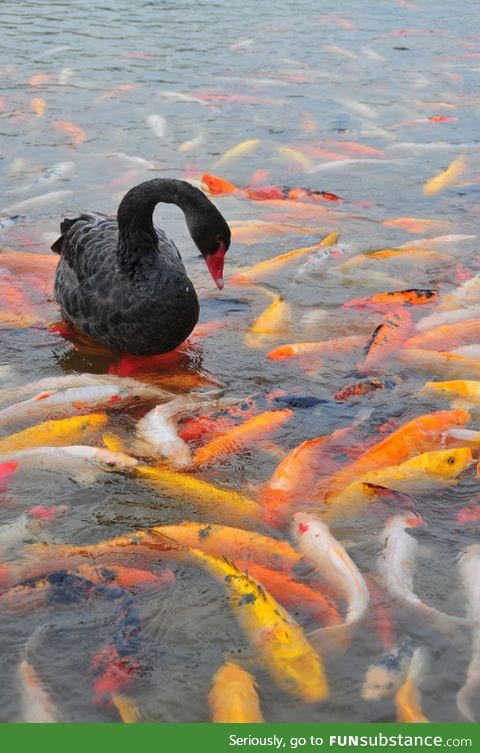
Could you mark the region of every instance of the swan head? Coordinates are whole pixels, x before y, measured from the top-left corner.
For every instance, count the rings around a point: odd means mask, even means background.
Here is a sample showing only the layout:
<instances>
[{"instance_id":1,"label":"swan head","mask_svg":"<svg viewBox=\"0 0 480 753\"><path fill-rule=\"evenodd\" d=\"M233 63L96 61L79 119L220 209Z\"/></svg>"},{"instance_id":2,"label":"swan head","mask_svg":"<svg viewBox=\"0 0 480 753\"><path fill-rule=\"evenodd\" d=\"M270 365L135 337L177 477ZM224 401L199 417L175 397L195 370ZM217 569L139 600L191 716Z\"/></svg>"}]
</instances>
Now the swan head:
<instances>
[{"instance_id":1,"label":"swan head","mask_svg":"<svg viewBox=\"0 0 480 753\"><path fill-rule=\"evenodd\" d=\"M218 289L224 289L223 271L225 255L230 245L231 237L230 228L218 210L212 205L213 212L203 213L200 217L197 215L192 223L187 221L192 238L203 257L210 273Z\"/></svg>"}]
</instances>

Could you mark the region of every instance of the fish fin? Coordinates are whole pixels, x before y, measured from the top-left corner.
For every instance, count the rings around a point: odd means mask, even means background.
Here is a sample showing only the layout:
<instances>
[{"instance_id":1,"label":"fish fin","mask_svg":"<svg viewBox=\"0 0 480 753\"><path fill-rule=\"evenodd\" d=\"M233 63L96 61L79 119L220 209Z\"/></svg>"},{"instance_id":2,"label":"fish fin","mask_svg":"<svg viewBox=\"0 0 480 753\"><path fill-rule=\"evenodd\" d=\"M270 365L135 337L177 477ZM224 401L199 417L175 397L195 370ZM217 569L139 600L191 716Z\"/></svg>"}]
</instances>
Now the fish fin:
<instances>
[{"instance_id":1,"label":"fish fin","mask_svg":"<svg viewBox=\"0 0 480 753\"><path fill-rule=\"evenodd\" d=\"M477 720L471 706L471 697L474 687L467 682L458 692L456 697L457 707L463 716L471 722L476 724Z\"/></svg>"},{"instance_id":2,"label":"fish fin","mask_svg":"<svg viewBox=\"0 0 480 753\"><path fill-rule=\"evenodd\" d=\"M113 432L105 432L102 436L102 441L106 448L112 452L120 452L124 453L128 451L122 439L118 435Z\"/></svg>"},{"instance_id":3,"label":"fish fin","mask_svg":"<svg viewBox=\"0 0 480 753\"><path fill-rule=\"evenodd\" d=\"M306 634L307 639L316 650L323 656L330 656L344 653L350 645L352 638L352 624L344 623L343 624L319 628L311 632Z\"/></svg>"},{"instance_id":4,"label":"fish fin","mask_svg":"<svg viewBox=\"0 0 480 753\"><path fill-rule=\"evenodd\" d=\"M265 440L256 443L256 446L259 446L263 450L274 457L280 461L284 459L287 453L280 447L276 443Z\"/></svg>"},{"instance_id":5,"label":"fish fin","mask_svg":"<svg viewBox=\"0 0 480 753\"><path fill-rule=\"evenodd\" d=\"M153 527L148 529L148 533L152 534L167 544L173 549L177 549L179 551L189 551L189 547L164 533L159 531Z\"/></svg>"},{"instance_id":6,"label":"fish fin","mask_svg":"<svg viewBox=\"0 0 480 753\"><path fill-rule=\"evenodd\" d=\"M112 696L112 702L119 714L123 723L132 723L139 722L142 717L139 707L133 699L123 694L114 693Z\"/></svg>"},{"instance_id":7,"label":"fish fin","mask_svg":"<svg viewBox=\"0 0 480 753\"><path fill-rule=\"evenodd\" d=\"M430 653L426 647L419 647L414 650L406 678L411 681L416 686L418 686L420 680L423 675L428 672L431 661L431 657Z\"/></svg>"}]
</instances>

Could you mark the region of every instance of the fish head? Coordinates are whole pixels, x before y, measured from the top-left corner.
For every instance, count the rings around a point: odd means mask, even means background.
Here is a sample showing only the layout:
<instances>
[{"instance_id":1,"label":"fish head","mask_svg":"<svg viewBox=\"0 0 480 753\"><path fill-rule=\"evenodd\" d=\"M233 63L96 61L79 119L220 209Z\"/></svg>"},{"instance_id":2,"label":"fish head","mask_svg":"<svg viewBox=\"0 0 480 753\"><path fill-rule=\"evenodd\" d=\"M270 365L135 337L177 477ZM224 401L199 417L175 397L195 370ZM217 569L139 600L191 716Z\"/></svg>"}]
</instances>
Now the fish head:
<instances>
[{"instance_id":1,"label":"fish head","mask_svg":"<svg viewBox=\"0 0 480 753\"><path fill-rule=\"evenodd\" d=\"M138 465L138 461L134 458L124 453L105 450L97 455L93 454L90 461L101 470L105 472L120 472L133 469Z\"/></svg>"},{"instance_id":2,"label":"fish head","mask_svg":"<svg viewBox=\"0 0 480 753\"><path fill-rule=\"evenodd\" d=\"M460 474L474 462L471 449L466 447L448 450L426 453L425 464L425 468L430 476L447 481L455 478Z\"/></svg>"}]
</instances>

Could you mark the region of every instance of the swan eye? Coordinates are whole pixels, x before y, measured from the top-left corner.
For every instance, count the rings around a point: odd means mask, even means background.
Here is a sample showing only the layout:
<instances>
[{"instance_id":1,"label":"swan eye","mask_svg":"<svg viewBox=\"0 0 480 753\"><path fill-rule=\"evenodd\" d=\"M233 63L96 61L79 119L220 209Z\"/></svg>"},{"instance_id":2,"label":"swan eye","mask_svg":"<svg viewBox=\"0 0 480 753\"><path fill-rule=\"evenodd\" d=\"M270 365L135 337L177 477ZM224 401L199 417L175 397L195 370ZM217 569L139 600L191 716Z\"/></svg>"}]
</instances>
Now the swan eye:
<instances>
[{"instance_id":1,"label":"swan eye","mask_svg":"<svg viewBox=\"0 0 480 753\"><path fill-rule=\"evenodd\" d=\"M223 238L222 235L218 234L217 233L216 239L215 237L216 242L220 244L221 243L223 242Z\"/></svg>"}]
</instances>

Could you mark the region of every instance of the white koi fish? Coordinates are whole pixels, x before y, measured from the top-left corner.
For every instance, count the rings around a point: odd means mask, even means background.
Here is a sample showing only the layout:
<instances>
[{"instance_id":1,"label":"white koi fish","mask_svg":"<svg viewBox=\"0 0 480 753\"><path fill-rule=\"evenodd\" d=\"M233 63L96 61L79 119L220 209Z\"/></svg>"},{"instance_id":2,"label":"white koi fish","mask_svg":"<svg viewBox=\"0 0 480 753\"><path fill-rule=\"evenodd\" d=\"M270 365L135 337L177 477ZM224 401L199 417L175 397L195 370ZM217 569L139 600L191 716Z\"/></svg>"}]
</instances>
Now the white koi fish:
<instances>
[{"instance_id":1,"label":"white koi fish","mask_svg":"<svg viewBox=\"0 0 480 753\"><path fill-rule=\"evenodd\" d=\"M179 437L175 423L179 414L187 412L192 406L192 401L179 397L157 406L138 421L136 428L137 438L135 449L157 456L162 456L167 458L180 468L189 466L192 461L192 453L187 443Z\"/></svg>"},{"instance_id":2,"label":"white koi fish","mask_svg":"<svg viewBox=\"0 0 480 753\"><path fill-rule=\"evenodd\" d=\"M457 707L466 719L475 723L479 718L472 708L472 697L480 686L480 544L475 544L468 547L459 558L459 570L467 597L467 615L473 621L472 634L472 657L468 667L465 683L457 694Z\"/></svg>"},{"instance_id":3,"label":"white koi fish","mask_svg":"<svg viewBox=\"0 0 480 753\"><path fill-rule=\"evenodd\" d=\"M325 638L338 638L340 644L349 642L353 627L360 622L365 615L369 601L369 591L366 583L362 575L343 547L331 534L327 525L314 515L306 513L298 513L294 516L293 533L299 550L321 576L336 589L344 595L348 605L345 622L341 625L318 629L309 634L309 639L317 639L321 642Z\"/></svg>"},{"instance_id":4,"label":"white koi fish","mask_svg":"<svg viewBox=\"0 0 480 753\"><path fill-rule=\"evenodd\" d=\"M387 523L380 537L383 546L383 550L378 561L378 568L382 576L388 592L399 601L414 609L439 629L449 634L455 626L472 624L468 619L449 615L425 604L413 591L413 579L419 546L417 540L407 533L406 529L418 527L424 522L419 516L399 515L391 518Z\"/></svg>"},{"instance_id":5,"label":"white koi fish","mask_svg":"<svg viewBox=\"0 0 480 753\"><path fill-rule=\"evenodd\" d=\"M38 505L23 513L15 520L10 523L3 524L0 528L0 556L3 557L6 551L19 543L36 532L46 522L64 514L67 509L64 505L56 507L50 507L42 505Z\"/></svg>"},{"instance_id":6,"label":"white koi fish","mask_svg":"<svg viewBox=\"0 0 480 753\"><path fill-rule=\"evenodd\" d=\"M18 671L20 686L21 706L22 716L21 721L28 723L54 723L62 721L59 711L49 693L35 669L29 660L29 654L34 648L38 641L39 632L43 630L43 626L36 629L25 645L23 656L18 667Z\"/></svg>"}]
</instances>

